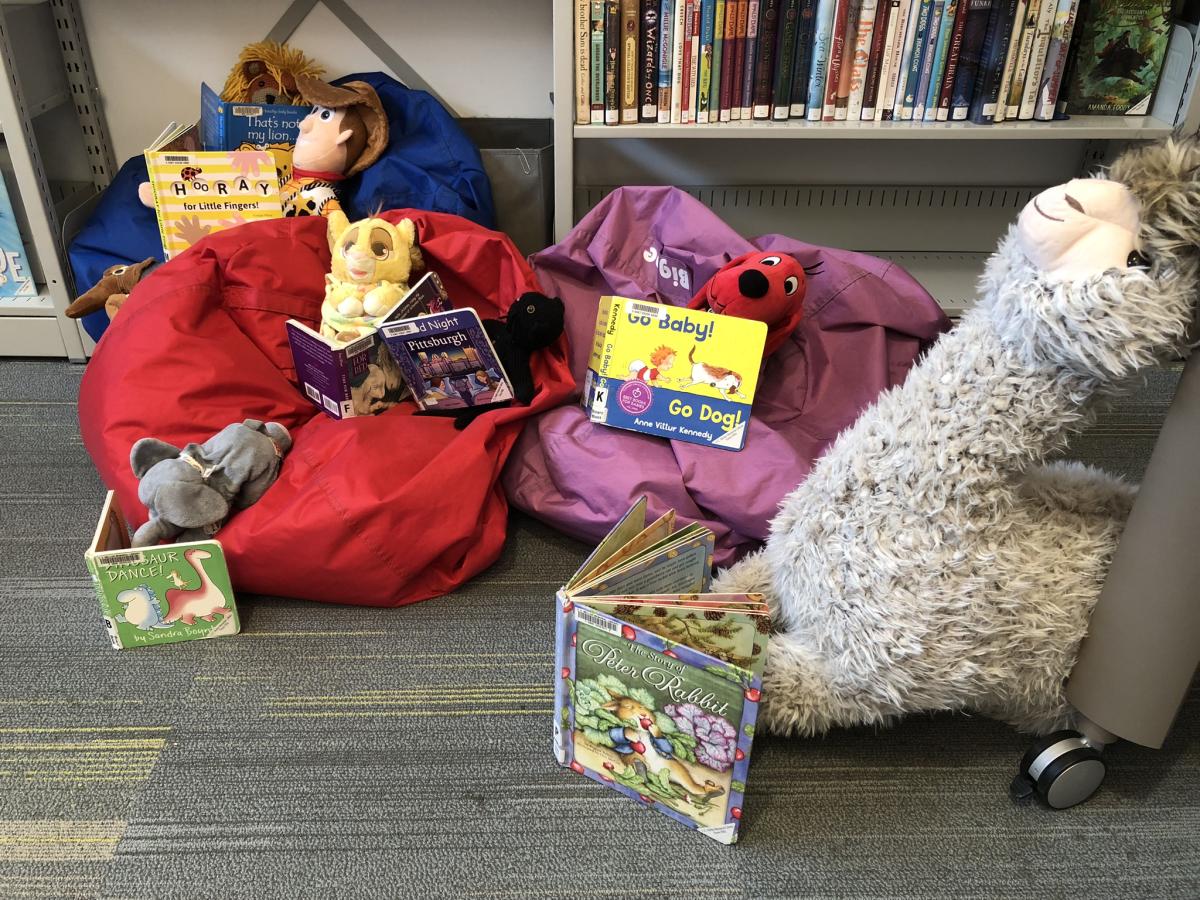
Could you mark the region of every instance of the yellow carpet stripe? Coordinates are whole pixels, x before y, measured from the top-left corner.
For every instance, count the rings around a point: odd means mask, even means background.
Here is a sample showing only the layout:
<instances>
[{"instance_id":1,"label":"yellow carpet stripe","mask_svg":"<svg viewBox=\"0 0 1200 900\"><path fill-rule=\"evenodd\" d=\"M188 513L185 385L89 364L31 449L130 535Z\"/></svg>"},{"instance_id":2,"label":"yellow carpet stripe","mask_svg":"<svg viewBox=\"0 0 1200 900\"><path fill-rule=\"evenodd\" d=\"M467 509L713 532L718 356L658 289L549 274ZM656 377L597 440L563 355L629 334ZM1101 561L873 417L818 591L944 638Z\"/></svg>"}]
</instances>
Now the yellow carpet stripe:
<instances>
[{"instance_id":1,"label":"yellow carpet stripe","mask_svg":"<svg viewBox=\"0 0 1200 900\"><path fill-rule=\"evenodd\" d=\"M92 727L86 726L64 727L32 727L0 728L0 734L69 733L157 731L158 732L166 732L171 730L171 726L98 726Z\"/></svg>"},{"instance_id":2,"label":"yellow carpet stripe","mask_svg":"<svg viewBox=\"0 0 1200 900\"><path fill-rule=\"evenodd\" d=\"M497 709L457 710L416 710L336 711L324 712L318 711L270 712L262 714L264 718L327 718L350 717L439 717L462 716L529 715L547 716L552 710L551 706L535 709L515 709L511 710Z\"/></svg>"},{"instance_id":3,"label":"yellow carpet stripe","mask_svg":"<svg viewBox=\"0 0 1200 900\"><path fill-rule=\"evenodd\" d=\"M0 820L0 844L5 862L75 862L111 860L126 827L126 821L119 820Z\"/></svg>"}]
</instances>

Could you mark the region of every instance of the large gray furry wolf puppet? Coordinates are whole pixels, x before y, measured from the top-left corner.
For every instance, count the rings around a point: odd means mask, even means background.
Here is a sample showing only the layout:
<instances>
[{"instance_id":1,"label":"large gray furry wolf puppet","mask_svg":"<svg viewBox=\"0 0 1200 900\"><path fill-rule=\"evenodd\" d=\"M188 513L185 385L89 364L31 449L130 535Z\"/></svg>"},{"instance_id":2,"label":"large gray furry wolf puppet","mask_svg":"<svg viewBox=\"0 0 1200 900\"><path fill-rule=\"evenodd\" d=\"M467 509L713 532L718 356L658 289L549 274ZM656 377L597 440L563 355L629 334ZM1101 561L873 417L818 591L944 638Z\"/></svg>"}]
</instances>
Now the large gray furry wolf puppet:
<instances>
[{"instance_id":1,"label":"large gray furry wolf puppet","mask_svg":"<svg viewBox=\"0 0 1200 900\"><path fill-rule=\"evenodd\" d=\"M1063 691L1135 494L1135 486L1077 463L1044 463L1088 420L1091 402L1167 356L1186 352L1200 277L1200 147L1194 139L1174 139L1128 151L1102 178L1078 180L1047 190L1030 202L986 265L978 305L934 345L901 385L885 394L839 437L808 478L783 501L764 549L721 574L713 591L763 591L772 606L777 631L769 646L760 721L774 732L812 734L837 726L888 722L908 712L969 709L1039 733L1067 724L1071 714Z\"/></svg>"}]
</instances>

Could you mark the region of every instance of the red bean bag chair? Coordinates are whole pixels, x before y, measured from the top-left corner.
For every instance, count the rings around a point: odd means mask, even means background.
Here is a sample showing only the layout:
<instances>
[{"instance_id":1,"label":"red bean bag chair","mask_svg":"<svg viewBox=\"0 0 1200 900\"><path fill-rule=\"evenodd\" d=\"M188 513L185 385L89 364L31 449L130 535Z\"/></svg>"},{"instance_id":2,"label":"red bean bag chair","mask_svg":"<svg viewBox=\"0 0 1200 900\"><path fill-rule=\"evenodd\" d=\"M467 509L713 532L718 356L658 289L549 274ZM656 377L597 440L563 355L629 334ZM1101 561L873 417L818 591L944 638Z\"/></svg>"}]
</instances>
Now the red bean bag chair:
<instances>
[{"instance_id":1,"label":"red bean bag chair","mask_svg":"<svg viewBox=\"0 0 1200 900\"><path fill-rule=\"evenodd\" d=\"M494 562L507 534L507 503L497 479L526 417L563 403L573 390L565 340L534 358L533 371L539 390L532 405L487 413L459 433L450 419L413 416L413 404L402 404L379 416L333 421L317 410L298 389L283 322L292 317L315 327L330 259L324 219L298 218L252 223L216 234L154 272L137 287L101 341L84 375L78 401L82 438L104 480L135 527L147 518L129 462L130 447L139 437L154 436L180 446L205 439L229 423L248 418L281 422L295 439L278 480L254 506L234 513L219 533L237 590L351 604L395 607L453 590ZM455 306L474 306L483 318L499 316L524 291L538 289L530 269L507 237L454 215L398 209L384 214L391 222L407 216L415 221L426 266L440 275Z\"/></svg>"}]
</instances>

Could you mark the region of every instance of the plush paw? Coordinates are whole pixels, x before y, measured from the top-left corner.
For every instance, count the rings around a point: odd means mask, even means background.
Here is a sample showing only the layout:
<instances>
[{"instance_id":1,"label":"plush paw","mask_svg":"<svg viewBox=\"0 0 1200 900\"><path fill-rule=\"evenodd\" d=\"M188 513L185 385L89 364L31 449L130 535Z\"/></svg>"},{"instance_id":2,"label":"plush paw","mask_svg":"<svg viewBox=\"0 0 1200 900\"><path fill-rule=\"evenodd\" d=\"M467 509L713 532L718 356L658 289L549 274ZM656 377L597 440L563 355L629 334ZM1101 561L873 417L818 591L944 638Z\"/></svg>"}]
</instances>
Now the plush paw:
<instances>
[{"instance_id":1,"label":"plush paw","mask_svg":"<svg viewBox=\"0 0 1200 900\"><path fill-rule=\"evenodd\" d=\"M338 303L336 308L339 314L347 318L356 318L364 315L364 304L354 297L349 297L342 300Z\"/></svg>"},{"instance_id":2,"label":"plush paw","mask_svg":"<svg viewBox=\"0 0 1200 900\"><path fill-rule=\"evenodd\" d=\"M403 295L394 285L382 285L367 292L363 299L362 307L365 315L378 316L388 311Z\"/></svg>"}]
</instances>

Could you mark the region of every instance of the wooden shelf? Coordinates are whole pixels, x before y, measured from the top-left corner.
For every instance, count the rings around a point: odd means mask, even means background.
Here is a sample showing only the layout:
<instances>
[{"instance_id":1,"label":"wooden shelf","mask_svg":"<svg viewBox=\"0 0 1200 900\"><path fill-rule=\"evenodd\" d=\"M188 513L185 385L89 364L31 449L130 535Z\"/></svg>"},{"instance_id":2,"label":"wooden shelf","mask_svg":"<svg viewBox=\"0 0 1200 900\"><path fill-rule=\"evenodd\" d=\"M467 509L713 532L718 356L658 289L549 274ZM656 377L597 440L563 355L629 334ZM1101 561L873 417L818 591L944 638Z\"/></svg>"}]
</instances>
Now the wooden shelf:
<instances>
[{"instance_id":1,"label":"wooden shelf","mask_svg":"<svg viewBox=\"0 0 1200 900\"><path fill-rule=\"evenodd\" d=\"M632 124L615 126L575 125L572 134L577 139L845 139L919 140L935 137L939 140L1149 140L1170 135L1173 126L1152 117L1076 116L1066 120L1050 122L1028 121L983 125L967 122L855 122L759 121L710 124Z\"/></svg>"}]
</instances>

